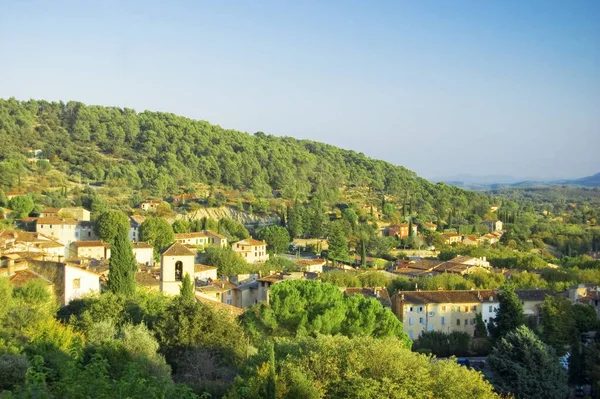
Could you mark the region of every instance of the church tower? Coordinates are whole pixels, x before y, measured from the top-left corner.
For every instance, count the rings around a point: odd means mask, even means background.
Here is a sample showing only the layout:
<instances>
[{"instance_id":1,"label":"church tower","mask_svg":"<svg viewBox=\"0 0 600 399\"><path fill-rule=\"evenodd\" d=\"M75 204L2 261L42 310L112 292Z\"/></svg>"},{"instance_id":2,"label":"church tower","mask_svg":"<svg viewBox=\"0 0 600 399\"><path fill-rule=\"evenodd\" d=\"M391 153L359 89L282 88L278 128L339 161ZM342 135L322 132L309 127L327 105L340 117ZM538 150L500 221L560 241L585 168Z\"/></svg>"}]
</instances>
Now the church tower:
<instances>
[{"instance_id":1,"label":"church tower","mask_svg":"<svg viewBox=\"0 0 600 399\"><path fill-rule=\"evenodd\" d=\"M162 253L161 258L160 291L172 295L177 295L180 293L181 281L187 272L194 283L194 266L195 252L189 249L185 246L176 242L171 245Z\"/></svg>"}]
</instances>

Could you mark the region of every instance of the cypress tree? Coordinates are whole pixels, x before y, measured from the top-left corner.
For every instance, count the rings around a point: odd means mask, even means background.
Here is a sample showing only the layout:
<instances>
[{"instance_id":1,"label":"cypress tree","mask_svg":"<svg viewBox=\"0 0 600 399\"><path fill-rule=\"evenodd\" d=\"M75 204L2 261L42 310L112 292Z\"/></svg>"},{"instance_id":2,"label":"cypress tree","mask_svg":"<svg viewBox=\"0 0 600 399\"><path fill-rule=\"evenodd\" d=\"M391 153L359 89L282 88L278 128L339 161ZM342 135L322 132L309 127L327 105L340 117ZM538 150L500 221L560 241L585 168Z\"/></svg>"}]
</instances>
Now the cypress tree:
<instances>
[{"instance_id":1,"label":"cypress tree","mask_svg":"<svg viewBox=\"0 0 600 399\"><path fill-rule=\"evenodd\" d=\"M108 289L116 294L127 296L132 295L135 291L136 284L135 281L135 274L138 268L130 241L128 239L128 234L127 230L121 227L118 231L111 248L111 256L109 262Z\"/></svg>"},{"instance_id":2,"label":"cypress tree","mask_svg":"<svg viewBox=\"0 0 600 399\"><path fill-rule=\"evenodd\" d=\"M194 286L191 280L189 273L185 273L180 290L180 294L182 298L185 302L194 302L195 298L194 291Z\"/></svg>"},{"instance_id":3,"label":"cypress tree","mask_svg":"<svg viewBox=\"0 0 600 399\"><path fill-rule=\"evenodd\" d=\"M361 266L362 268L366 268L366 243L364 238L362 238L361 241Z\"/></svg>"},{"instance_id":4,"label":"cypress tree","mask_svg":"<svg viewBox=\"0 0 600 399\"><path fill-rule=\"evenodd\" d=\"M505 284L499 295L499 307L496 313L496 317L491 320L488 327L493 338L497 339L501 338L518 327L524 324L523 307L511 284Z\"/></svg>"}]
</instances>

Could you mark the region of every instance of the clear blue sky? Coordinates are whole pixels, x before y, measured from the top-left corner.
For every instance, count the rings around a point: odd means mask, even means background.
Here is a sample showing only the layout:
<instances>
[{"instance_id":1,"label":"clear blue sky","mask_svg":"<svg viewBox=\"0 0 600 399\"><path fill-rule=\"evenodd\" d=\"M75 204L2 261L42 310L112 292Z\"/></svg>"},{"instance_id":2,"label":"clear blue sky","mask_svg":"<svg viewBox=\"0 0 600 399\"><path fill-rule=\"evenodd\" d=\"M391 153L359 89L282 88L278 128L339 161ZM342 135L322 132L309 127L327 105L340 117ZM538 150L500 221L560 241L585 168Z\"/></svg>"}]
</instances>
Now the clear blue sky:
<instances>
[{"instance_id":1,"label":"clear blue sky","mask_svg":"<svg viewBox=\"0 0 600 399\"><path fill-rule=\"evenodd\" d=\"M58 1L0 0L0 98L78 100L87 103L171 112L252 133L256 131L322 141L405 166L428 178L455 174L572 177L600 173L600 0L546 1L272 1Z\"/></svg>"}]
</instances>

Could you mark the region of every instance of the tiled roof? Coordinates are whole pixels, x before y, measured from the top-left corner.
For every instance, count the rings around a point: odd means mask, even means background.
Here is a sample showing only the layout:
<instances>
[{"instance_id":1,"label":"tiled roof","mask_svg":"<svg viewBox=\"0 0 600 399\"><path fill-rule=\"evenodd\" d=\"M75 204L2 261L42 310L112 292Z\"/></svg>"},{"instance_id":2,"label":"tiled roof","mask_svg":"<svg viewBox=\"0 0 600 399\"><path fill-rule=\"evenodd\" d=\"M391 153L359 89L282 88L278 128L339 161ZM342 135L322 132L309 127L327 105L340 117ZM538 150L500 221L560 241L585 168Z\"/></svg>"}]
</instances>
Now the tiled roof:
<instances>
[{"instance_id":1,"label":"tiled roof","mask_svg":"<svg viewBox=\"0 0 600 399\"><path fill-rule=\"evenodd\" d=\"M179 233L174 235L174 236L176 240L181 239L199 238L203 238L208 236L203 232L192 232L190 233Z\"/></svg>"},{"instance_id":2,"label":"tiled roof","mask_svg":"<svg viewBox=\"0 0 600 399\"><path fill-rule=\"evenodd\" d=\"M153 249L153 246L146 242L133 242L132 245L134 249Z\"/></svg>"},{"instance_id":3,"label":"tiled roof","mask_svg":"<svg viewBox=\"0 0 600 399\"><path fill-rule=\"evenodd\" d=\"M406 267L410 269L425 270L432 270L437 267L444 263L443 261L435 260L422 259L418 261L415 261L417 262L407 264Z\"/></svg>"},{"instance_id":4,"label":"tiled roof","mask_svg":"<svg viewBox=\"0 0 600 399\"><path fill-rule=\"evenodd\" d=\"M197 288L197 291L204 293L208 293L212 294L226 292L237 287L229 281L219 280L212 280L211 284Z\"/></svg>"},{"instance_id":5,"label":"tiled roof","mask_svg":"<svg viewBox=\"0 0 600 399\"><path fill-rule=\"evenodd\" d=\"M47 214L51 213L56 214L58 214L61 210L61 208L54 208L48 207L43 210L42 213Z\"/></svg>"},{"instance_id":6,"label":"tiled roof","mask_svg":"<svg viewBox=\"0 0 600 399\"><path fill-rule=\"evenodd\" d=\"M22 286L26 284L30 281L38 279L42 281L47 285L53 285L53 283L42 276L30 270L26 269L22 270L16 271L14 275L10 277L11 283L18 287Z\"/></svg>"},{"instance_id":7,"label":"tiled roof","mask_svg":"<svg viewBox=\"0 0 600 399\"><path fill-rule=\"evenodd\" d=\"M110 244L102 242L101 240L94 240L90 241L76 241L71 244L75 245L77 247L102 247L109 248Z\"/></svg>"},{"instance_id":8,"label":"tiled roof","mask_svg":"<svg viewBox=\"0 0 600 399\"><path fill-rule=\"evenodd\" d=\"M134 222L130 224L135 224L140 225L145 221L145 217L141 215L134 215L130 216L130 222Z\"/></svg>"},{"instance_id":9,"label":"tiled roof","mask_svg":"<svg viewBox=\"0 0 600 399\"><path fill-rule=\"evenodd\" d=\"M189 249L183 245L179 243L175 243L171 244L168 248L163 251L162 255L165 256L195 256L195 252Z\"/></svg>"},{"instance_id":10,"label":"tiled roof","mask_svg":"<svg viewBox=\"0 0 600 399\"><path fill-rule=\"evenodd\" d=\"M326 260L321 258L317 258L315 259L304 259L297 261L296 262L297 265L302 266L315 266L324 265L326 262Z\"/></svg>"},{"instance_id":11,"label":"tiled roof","mask_svg":"<svg viewBox=\"0 0 600 399\"><path fill-rule=\"evenodd\" d=\"M195 264L194 267L194 272L201 272L211 270L217 270L217 267L207 265L199 264Z\"/></svg>"},{"instance_id":12,"label":"tiled roof","mask_svg":"<svg viewBox=\"0 0 600 399\"><path fill-rule=\"evenodd\" d=\"M232 245L237 245L237 244L241 245L245 245L260 246L267 245L263 242L252 238L249 238L242 240L235 243Z\"/></svg>"},{"instance_id":13,"label":"tiled roof","mask_svg":"<svg viewBox=\"0 0 600 399\"><path fill-rule=\"evenodd\" d=\"M37 224L43 224L62 225L77 225L77 220L70 218L66 218L46 217L41 217L37 219Z\"/></svg>"},{"instance_id":14,"label":"tiled roof","mask_svg":"<svg viewBox=\"0 0 600 399\"><path fill-rule=\"evenodd\" d=\"M159 280L154 277L149 273L145 272L136 272L135 277L136 283L140 285L147 286L157 286L160 284Z\"/></svg>"},{"instance_id":15,"label":"tiled roof","mask_svg":"<svg viewBox=\"0 0 600 399\"><path fill-rule=\"evenodd\" d=\"M211 235L221 239L227 239L226 237L212 230L205 230L205 232L207 235Z\"/></svg>"},{"instance_id":16,"label":"tiled roof","mask_svg":"<svg viewBox=\"0 0 600 399\"><path fill-rule=\"evenodd\" d=\"M457 290L453 291L447 290L441 290L437 291L403 291L394 295L404 295L404 302L409 303L421 304L432 303L469 303L482 302L484 297L489 297L489 293L494 291L480 290Z\"/></svg>"},{"instance_id":17,"label":"tiled roof","mask_svg":"<svg viewBox=\"0 0 600 399\"><path fill-rule=\"evenodd\" d=\"M553 291L549 290L539 289L534 289L532 290L515 290L515 292L519 298L523 301L544 301L546 295L553 295Z\"/></svg>"}]
</instances>

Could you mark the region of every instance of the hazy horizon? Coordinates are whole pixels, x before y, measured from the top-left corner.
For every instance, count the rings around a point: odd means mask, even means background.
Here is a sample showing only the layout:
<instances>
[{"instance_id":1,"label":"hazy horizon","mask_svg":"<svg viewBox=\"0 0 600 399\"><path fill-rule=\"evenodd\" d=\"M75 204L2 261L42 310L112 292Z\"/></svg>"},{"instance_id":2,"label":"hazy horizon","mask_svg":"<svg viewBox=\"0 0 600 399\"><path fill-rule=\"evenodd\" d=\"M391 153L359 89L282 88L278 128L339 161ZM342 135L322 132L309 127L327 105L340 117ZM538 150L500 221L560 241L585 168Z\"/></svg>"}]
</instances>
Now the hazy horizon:
<instances>
[{"instance_id":1,"label":"hazy horizon","mask_svg":"<svg viewBox=\"0 0 600 399\"><path fill-rule=\"evenodd\" d=\"M401 165L429 179L465 174L475 176L499 175L527 179L557 179L585 177L600 172L600 111L600 3L593 1L569 2L506 2L495 4L464 2L428 2L413 4L350 2L283 4L277 2L237 3L182 2L168 5L136 1L124 4L114 1L85 3L28 1L5 4L0 19L0 46L5 56L0 69L0 97L71 101L172 113L217 124L224 128L320 141Z\"/></svg>"}]
</instances>

